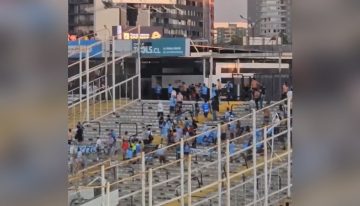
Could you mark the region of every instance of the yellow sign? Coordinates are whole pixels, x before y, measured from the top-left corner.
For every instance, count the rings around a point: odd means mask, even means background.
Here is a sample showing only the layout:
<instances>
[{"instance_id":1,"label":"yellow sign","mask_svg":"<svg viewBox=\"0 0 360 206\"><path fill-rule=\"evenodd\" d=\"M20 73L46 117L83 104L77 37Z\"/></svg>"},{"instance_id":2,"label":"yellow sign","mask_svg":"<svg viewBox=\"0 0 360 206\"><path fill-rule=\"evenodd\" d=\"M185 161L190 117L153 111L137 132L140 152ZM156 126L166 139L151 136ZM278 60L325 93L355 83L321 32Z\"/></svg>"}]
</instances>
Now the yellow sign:
<instances>
[{"instance_id":1,"label":"yellow sign","mask_svg":"<svg viewBox=\"0 0 360 206\"><path fill-rule=\"evenodd\" d=\"M136 33L132 33L124 32L123 35L123 39L128 40L135 40L139 38L141 39L160 39L162 36L159 32L155 31L150 34L145 34L147 33L140 34L140 37L138 37L138 34Z\"/></svg>"}]
</instances>

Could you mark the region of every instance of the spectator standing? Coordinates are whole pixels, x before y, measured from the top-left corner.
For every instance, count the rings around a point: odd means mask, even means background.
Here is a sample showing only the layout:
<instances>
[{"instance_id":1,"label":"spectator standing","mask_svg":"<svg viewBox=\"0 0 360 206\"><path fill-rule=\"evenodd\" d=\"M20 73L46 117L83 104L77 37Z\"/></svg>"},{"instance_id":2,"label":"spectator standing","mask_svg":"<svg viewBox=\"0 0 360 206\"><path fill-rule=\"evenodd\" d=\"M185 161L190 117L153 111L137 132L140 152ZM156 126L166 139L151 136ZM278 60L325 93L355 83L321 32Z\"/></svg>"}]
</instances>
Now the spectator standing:
<instances>
[{"instance_id":1,"label":"spectator standing","mask_svg":"<svg viewBox=\"0 0 360 206\"><path fill-rule=\"evenodd\" d=\"M227 93L227 98L228 102L232 99L233 87L233 85L231 81L228 81L225 86Z\"/></svg>"},{"instance_id":2,"label":"spectator standing","mask_svg":"<svg viewBox=\"0 0 360 206\"><path fill-rule=\"evenodd\" d=\"M164 115L164 109L163 104L160 100L157 106L158 110L157 108L158 111L157 112L157 117L163 117Z\"/></svg>"},{"instance_id":3,"label":"spectator standing","mask_svg":"<svg viewBox=\"0 0 360 206\"><path fill-rule=\"evenodd\" d=\"M176 99L178 106L180 106L181 107L183 102L183 98L184 98L181 92L178 92L176 98Z\"/></svg>"},{"instance_id":4,"label":"spectator standing","mask_svg":"<svg viewBox=\"0 0 360 206\"><path fill-rule=\"evenodd\" d=\"M175 97L171 96L169 102L170 109L170 113L174 113L175 111L176 101Z\"/></svg>"},{"instance_id":5,"label":"spectator standing","mask_svg":"<svg viewBox=\"0 0 360 206\"><path fill-rule=\"evenodd\" d=\"M231 113L228 107L227 106L227 110L224 115L224 121L227 122L228 122L231 116Z\"/></svg>"},{"instance_id":6,"label":"spectator standing","mask_svg":"<svg viewBox=\"0 0 360 206\"><path fill-rule=\"evenodd\" d=\"M162 87L161 88L160 84L157 83L154 89L155 91L155 97L158 99L160 99L161 95Z\"/></svg>"},{"instance_id":7,"label":"spectator standing","mask_svg":"<svg viewBox=\"0 0 360 206\"><path fill-rule=\"evenodd\" d=\"M76 133L75 138L79 143L83 142L84 137L83 136L83 129L84 129L80 122L79 121L77 125L77 129Z\"/></svg>"},{"instance_id":8,"label":"spectator standing","mask_svg":"<svg viewBox=\"0 0 360 206\"><path fill-rule=\"evenodd\" d=\"M158 146L158 148L156 152L157 156L159 157L159 161L161 165L165 163L166 163L166 158L165 154L166 150L165 151L164 146L162 140L161 142Z\"/></svg>"},{"instance_id":9,"label":"spectator standing","mask_svg":"<svg viewBox=\"0 0 360 206\"><path fill-rule=\"evenodd\" d=\"M199 113L200 113L200 109L198 101L196 101L194 106L195 108L195 118L197 118Z\"/></svg>"},{"instance_id":10,"label":"spectator standing","mask_svg":"<svg viewBox=\"0 0 360 206\"><path fill-rule=\"evenodd\" d=\"M207 86L206 88L205 82L201 88L201 96L204 100L204 101L208 99L208 90L209 90Z\"/></svg>"},{"instance_id":11,"label":"spectator standing","mask_svg":"<svg viewBox=\"0 0 360 206\"><path fill-rule=\"evenodd\" d=\"M73 140L73 137L72 130L70 127L68 130L68 143L70 146Z\"/></svg>"},{"instance_id":12,"label":"spectator standing","mask_svg":"<svg viewBox=\"0 0 360 206\"><path fill-rule=\"evenodd\" d=\"M217 112L219 112L219 103L218 98L216 95L214 99L213 97L212 103L211 101L212 107L213 121L217 121Z\"/></svg>"},{"instance_id":13,"label":"spectator standing","mask_svg":"<svg viewBox=\"0 0 360 206\"><path fill-rule=\"evenodd\" d=\"M122 145L121 146L123 158L123 160L126 160L127 152L130 146L128 141L127 139L123 139Z\"/></svg>"},{"instance_id":14,"label":"spectator standing","mask_svg":"<svg viewBox=\"0 0 360 206\"><path fill-rule=\"evenodd\" d=\"M173 90L173 87L170 83L168 86L168 98L170 98Z\"/></svg>"},{"instance_id":15,"label":"spectator standing","mask_svg":"<svg viewBox=\"0 0 360 206\"><path fill-rule=\"evenodd\" d=\"M286 99L288 91L289 91L289 87L287 82L283 82L285 83L282 85L282 92L281 99Z\"/></svg>"},{"instance_id":16,"label":"spectator standing","mask_svg":"<svg viewBox=\"0 0 360 206\"><path fill-rule=\"evenodd\" d=\"M257 111L259 108L259 104L261 96L261 92L259 90L255 90L253 93L253 96L256 106Z\"/></svg>"},{"instance_id":17,"label":"spectator standing","mask_svg":"<svg viewBox=\"0 0 360 206\"><path fill-rule=\"evenodd\" d=\"M209 111L210 113L210 106L208 102L207 101L206 99L202 106L204 117L207 118L208 116Z\"/></svg>"},{"instance_id":18,"label":"spectator standing","mask_svg":"<svg viewBox=\"0 0 360 206\"><path fill-rule=\"evenodd\" d=\"M199 101L200 97L201 88L201 84L199 82L199 84L195 86L195 100L198 101Z\"/></svg>"},{"instance_id":19,"label":"spectator standing","mask_svg":"<svg viewBox=\"0 0 360 206\"><path fill-rule=\"evenodd\" d=\"M263 108L265 97L266 93L266 89L263 85L261 88L260 103L260 108Z\"/></svg>"},{"instance_id":20,"label":"spectator standing","mask_svg":"<svg viewBox=\"0 0 360 206\"><path fill-rule=\"evenodd\" d=\"M218 96L221 96L222 85L220 79L218 79L217 82L217 84Z\"/></svg>"},{"instance_id":21,"label":"spectator standing","mask_svg":"<svg viewBox=\"0 0 360 206\"><path fill-rule=\"evenodd\" d=\"M191 148L188 142L185 142L184 147L184 153L185 157L188 157L189 153L190 155L191 149Z\"/></svg>"},{"instance_id":22,"label":"spectator standing","mask_svg":"<svg viewBox=\"0 0 360 206\"><path fill-rule=\"evenodd\" d=\"M217 85L213 84L211 89L210 98L212 101L214 97L217 96L218 92L216 88L216 86Z\"/></svg>"}]
</instances>

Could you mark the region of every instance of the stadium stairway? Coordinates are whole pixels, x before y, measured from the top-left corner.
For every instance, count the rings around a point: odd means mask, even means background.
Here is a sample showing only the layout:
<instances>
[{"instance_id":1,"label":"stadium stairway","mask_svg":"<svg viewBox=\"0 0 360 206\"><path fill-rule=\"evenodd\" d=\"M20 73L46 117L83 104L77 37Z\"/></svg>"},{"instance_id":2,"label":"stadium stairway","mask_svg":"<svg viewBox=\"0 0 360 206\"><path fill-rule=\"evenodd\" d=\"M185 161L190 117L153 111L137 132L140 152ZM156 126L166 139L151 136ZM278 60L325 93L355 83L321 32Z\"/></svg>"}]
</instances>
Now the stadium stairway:
<instances>
[{"instance_id":1,"label":"stadium stairway","mask_svg":"<svg viewBox=\"0 0 360 206\"><path fill-rule=\"evenodd\" d=\"M141 105L145 102L138 102L125 109L105 118L101 122L104 124L108 124L107 129L103 134L102 138L107 138L110 129L118 128L120 121L126 121L134 122L133 120L146 123L143 125L150 125L155 132L158 131L157 126L157 116L156 118L157 108L155 101L152 106L144 109L144 115L142 115L142 110ZM194 156L196 163L192 165L193 170L204 167L196 175L192 174L192 178L199 184L192 184L192 191L196 190L199 186L209 184L217 180L217 168L217 164L207 165L216 159L216 152L212 155L198 155ZM155 204L164 201L169 200L179 195L179 181L175 180L168 183L164 186L153 192L153 200ZM107 181L114 181L128 178L140 170L140 165L136 163L126 167L118 168L116 176L113 171L106 174ZM174 165L155 172L153 178L154 184L176 177L180 176L180 169L179 165ZM118 186L119 196L125 195L137 191L141 188L141 178L138 176L129 180L129 182L124 182ZM231 201L245 201L251 199L252 186L251 181L247 188L245 181L249 181L251 173L247 172L250 174L244 173L240 181L244 181L244 186L241 193L243 195ZM230 173L234 173L238 171L245 170L252 163L239 158L230 164ZM216 192L217 186L210 188L198 192L192 196L193 200L201 200L202 197L211 195ZM233 110L237 117L249 114L249 105L244 104L233 108ZM140 200L135 194L133 197L125 198L118 203L121 205L141 205ZM171 162L177 159L175 150L169 150L167 153L167 160ZM156 159L147 164L151 168L160 166L160 164ZM283 146L276 142L275 149L277 153L281 154ZM281 175L282 181L286 181L286 171L278 171ZM258 113L257 118L257 125L261 125L262 115ZM241 121L242 126L251 125L251 120L247 121ZM224 111L230 105L221 104L221 109L220 113ZM168 107L167 102L164 102L165 116L168 112ZM127 130L130 134L135 131L130 127L123 130ZM169 205L179 205L179 202L169 202ZM205 151L208 147L197 146L199 150L204 149ZM272 187L280 187L282 186L274 182ZM211 121L204 121L203 124L209 124L214 123ZM90 180L96 176L88 176ZM236 150L241 150L238 144ZM86 132L86 136L92 135ZM202 204L209 205L209 202ZM151 101L146 103L151 105ZM278 165L274 163L274 168ZM262 173L260 169L258 174ZM211 203L215 204L216 201ZM122 115L117 115L119 113ZM241 188L236 190L241 190Z\"/></svg>"}]
</instances>

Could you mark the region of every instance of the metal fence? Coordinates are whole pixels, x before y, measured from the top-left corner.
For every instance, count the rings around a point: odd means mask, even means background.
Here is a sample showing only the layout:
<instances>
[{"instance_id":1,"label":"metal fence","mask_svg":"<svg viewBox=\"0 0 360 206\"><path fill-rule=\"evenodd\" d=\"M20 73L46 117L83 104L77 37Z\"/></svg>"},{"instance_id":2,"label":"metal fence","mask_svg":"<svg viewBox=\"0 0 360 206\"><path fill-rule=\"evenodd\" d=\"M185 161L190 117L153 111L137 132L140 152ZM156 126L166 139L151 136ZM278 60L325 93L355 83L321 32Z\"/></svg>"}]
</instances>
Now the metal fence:
<instances>
[{"instance_id":1,"label":"metal fence","mask_svg":"<svg viewBox=\"0 0 360 206\"><path fill-rule=\"evenodd\" d=\"M95 120L105 116L140 99L140 87L139 72L122 81L118 78L115 78L118 72L115 68L117 62L121 61L126 57L130 56L135 52L132 52L116 57L114 45L110 48L110 45L115 43L113 39L112 41L100 41L88 46L80 46L79 60L68 65L69 74L68 83L68 116L69 128L74 128L77 122L81 122ZM100 45L100 43L103 49L95 54L90 54L93 48ZM91 59L100 55L104 56L103 61L99 61L99 58L90 65Z\"/></svg>"}]
</instances>

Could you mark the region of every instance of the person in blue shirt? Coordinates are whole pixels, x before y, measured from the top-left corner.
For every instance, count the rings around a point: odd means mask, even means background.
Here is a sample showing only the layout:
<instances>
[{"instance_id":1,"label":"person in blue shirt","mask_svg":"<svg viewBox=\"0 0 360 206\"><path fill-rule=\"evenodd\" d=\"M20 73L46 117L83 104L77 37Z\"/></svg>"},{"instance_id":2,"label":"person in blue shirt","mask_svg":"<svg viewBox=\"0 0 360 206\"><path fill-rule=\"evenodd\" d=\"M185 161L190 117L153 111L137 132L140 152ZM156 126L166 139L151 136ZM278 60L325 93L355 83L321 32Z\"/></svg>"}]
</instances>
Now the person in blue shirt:
<instances>
[{"instance_id":1,"label":"person in blue shirt","mask_svg":"<svg viewBox=\"0 0 360 206\"><path fill-rule=\"evenodd\" d=\"M228 81L225 86L226 88L227 94L227 98L229 102L232 98L233 89L233 85L231 81Z\"/></svg>"},{"instance_id":2,"label":"person in blue shirt","mask_svg":"<svg viewBox=\"0 0 360 206\"><path fill-rule=\"evenodd\" d=\"M209 111L210 113L210 106L208 102L207 101L206 99L204 103L202 106L203 112L206 119L208 116Z\"/></svg>"},{"instance_id":3,"label":"person in blue shirt","mask_svg":"<svg viewBox=\"0 0 360 206\"><path fill-rule=\"evenodd\" d=\"M190 154L190 149L191 151L189 143L187 141L184 146L184 155L187 156Z\"/></svg>"},{"instance_id":4,"label":"person in blue shirt","mask_svg":"<svg viewBox=\"0 0 360 206\"><path fill-rule=\"evenodd\" d=\"M206 87L205 82L201 88L201 92L200 90L201 94L201 97L205 100L203 101L207 100L208 96L208 87Z\"/></svg>"},{"instance_id":5,"label":"person in blue shirt","mask_svg":"<svg viewBox=\"0 0 360 206\"><path fill-rule=\"evenodd\" d=\"M170 83L168 86L168 98L170 98L173 90L173 87Z\"/></svg>"},{"instance_id":6,"label":"person in blue shirt","mask_svg":"<svg viewBox=\"0 0 360 206\"><path fill-rule=\"evenodd\" d=\"M141 142L139 139L136 144L136 154L140 154L141 152Z\"/></svg>"},{"instance_id":7,"label":"person in blue shirt","mask_svg":"<svg viewBox=\"0 0 360 206\"><path fill-rule=\"evenodd\" d=\"M217 91L216 86L217 85L213 84L212 85L210 96L210 99L213 100L215 96L216 98L217 95Z\"/></svg>"},{"instance_id":8,"label":"person in blue shirt","mask_svg":"<svg viewBox=\"0 0 360 206\"><path fill-rule=\"evenodd\" d=\"M161 88L160 84L156 84L155 88L154 89L155 95L157 99L160 99L161 95L162 86Z\"/></svg>"},{"instance_id":9,"label":"person in blue shirt","mask_svg":"<svg viewBox=\"0 0 360 206\"><path fill-rule=\"evenodd\" d=\"M133 151L131 147L129 146L126 152L126 160L131 159L133 156Z\"/></svg>"},{"instance_id":10,"label":"person in blue shirt","mask_svg":"<svg viewBox=\"0 0 360 206\"><path fill-rule=\"evenodd\" d=\"M170 97L169 103L170 109L170 113L174 113L175 112L176 100L174 97Z\"/></svg>"}]
</instances>

